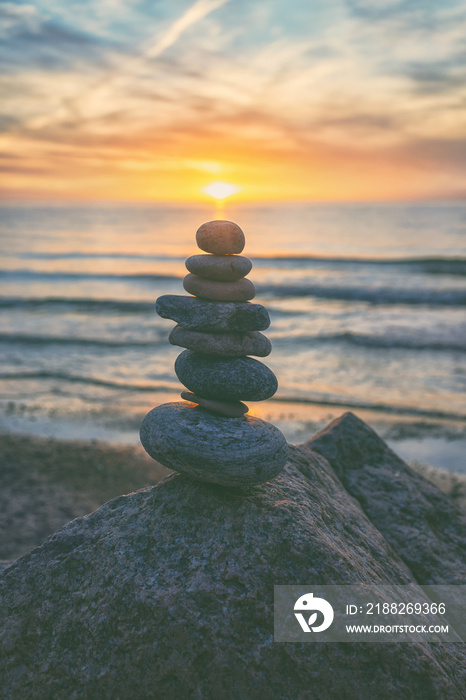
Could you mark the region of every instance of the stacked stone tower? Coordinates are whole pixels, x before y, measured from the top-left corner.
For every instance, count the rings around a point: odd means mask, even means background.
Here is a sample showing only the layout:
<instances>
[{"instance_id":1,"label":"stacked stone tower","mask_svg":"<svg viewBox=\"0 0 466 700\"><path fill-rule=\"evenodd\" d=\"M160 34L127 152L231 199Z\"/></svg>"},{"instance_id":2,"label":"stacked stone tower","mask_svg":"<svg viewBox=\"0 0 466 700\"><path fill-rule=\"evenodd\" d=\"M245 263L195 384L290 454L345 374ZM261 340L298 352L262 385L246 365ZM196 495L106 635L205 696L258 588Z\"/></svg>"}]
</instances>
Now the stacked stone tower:
<instances>
[{"instance_id":1,"label":"stacked stone tower","mask_svg":"<svg viewBox=\"0 0 466 700\"><path fill-rule=\"evenodd\" d=\"M195 255L185 260L189 273L184 280L184 289L194 296L164 295L157 300L156 310L159 315L178 322L169 337L170 343L186 348L175 361L175 371L180 381L189 391L183 391L180 396L187 401L159 405L147 414L141 427L141 442L148 453L165 466L179 472L184 472L203 480L230 486L250 485L264 482L276 476L286 464L288 452L286 440L278 428L260 419L247 415L248 407L242 401L260 401L270 398L277 390L277 378L266 365L250 356L266 357L271 351L270 341L260 332L270 325L269 315L262 305L249 303L255 296L254 284L245 277L252 268L251 260L240 255L245 245L244 234L238 225L228 221L214 221L201 225L196 234L197 245L208 254Z\"/></svg>"}]
</instances>

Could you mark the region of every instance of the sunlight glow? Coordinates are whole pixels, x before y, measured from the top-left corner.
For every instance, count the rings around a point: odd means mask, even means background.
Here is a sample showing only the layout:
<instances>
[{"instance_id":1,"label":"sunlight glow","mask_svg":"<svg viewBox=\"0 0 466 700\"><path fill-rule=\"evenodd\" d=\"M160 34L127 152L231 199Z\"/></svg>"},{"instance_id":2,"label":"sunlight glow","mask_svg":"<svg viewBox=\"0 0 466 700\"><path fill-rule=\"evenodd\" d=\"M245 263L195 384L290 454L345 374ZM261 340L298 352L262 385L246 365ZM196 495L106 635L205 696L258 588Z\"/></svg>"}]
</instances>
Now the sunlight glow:
<instances>
[{"instance_id":1,"label":"sunlight glow","mask_svg":"<svg viewBox=\"0 0 466 700\"><path fill-rule=\"evenodd\" d=\"M239 191L240 188L234 185L219 181L211 184L203 188L202 192L216 199L223 199Z\"/></svg>"},{"instance_id":2,"label":"sunlight glow","mask_svg":"<svg viewBox=\"0 0 466 700\"><path fill-rule=\"evenodd\" d=\"M176 0L166 3L116 0L59 3L55 0L0 1L0 30L3 50L0 81L5 118L0 124L0 201L134 201L215 205L273 202L464 201L466 197L466 161L462 150L466 135L466 106L461 45L466 31L466 3L461 1L352 0L347 2L234 2L230 0Z\"/></svg>"}]
</instances>

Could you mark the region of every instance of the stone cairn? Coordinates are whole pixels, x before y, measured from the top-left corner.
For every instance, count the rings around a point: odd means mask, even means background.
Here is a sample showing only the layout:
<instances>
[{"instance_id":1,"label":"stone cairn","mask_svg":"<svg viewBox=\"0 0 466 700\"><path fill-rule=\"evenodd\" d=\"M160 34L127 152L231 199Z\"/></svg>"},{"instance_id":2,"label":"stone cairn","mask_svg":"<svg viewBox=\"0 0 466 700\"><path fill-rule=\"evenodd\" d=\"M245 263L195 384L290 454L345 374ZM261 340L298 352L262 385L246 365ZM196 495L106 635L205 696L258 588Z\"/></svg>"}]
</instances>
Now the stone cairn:
<instances>
[{"instance_id":1,"label":"stone cairn","mask_svg":"<svg viewBox=\"0 0 466 700\"><path fill-rule=\"evenodd\" d=\"M161 464L178 472L184 472L202 480L229 486L241 486L262 483L274 478L285 466L289 449L284 436L274 425L247 414L248 408L242 401L261 401L269 398L277 391L277 378L267 366L249 355L265 357L272 351L270 341L260 331L268 328L270 321L268 313L262 305L248 303L255 295L254 285L245 277L253 266L248 258L240 255L245 245L244 234L237 224L227 221L213 221L201 225L196 234L197 246L208 254L193 255L185 261L189 272L184 279L184 289L194 296L164 295L156 301L156 311L160 316L178 322L169 337L169 343L186 348L175 361L175 371L180 382L190 391L182 391L181 396L185 401L159 405L147 414L141 426L141 441L146 451Z\"/></svg>"}]
</instances>

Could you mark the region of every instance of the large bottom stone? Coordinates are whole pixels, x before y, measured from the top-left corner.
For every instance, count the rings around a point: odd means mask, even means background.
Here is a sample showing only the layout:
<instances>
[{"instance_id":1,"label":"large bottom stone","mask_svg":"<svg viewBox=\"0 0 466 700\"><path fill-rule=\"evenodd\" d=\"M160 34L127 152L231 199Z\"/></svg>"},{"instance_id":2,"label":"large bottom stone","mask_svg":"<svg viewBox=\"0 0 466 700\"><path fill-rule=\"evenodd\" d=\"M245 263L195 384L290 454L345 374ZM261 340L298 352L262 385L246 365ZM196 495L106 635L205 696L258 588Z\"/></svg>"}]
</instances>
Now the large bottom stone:
<instances>
[{"instance_id":1,"label":"large bottom stone","mask_svg":"<svg viewBox=\"0 0 466 700\"><path fill-rule=\"evenodd\" d=\"M184 402L161 404L149 412L144 419L140 432L141 442L148 454L165 466L176 471L189 474L201 480L229 486L243 486L263 483L277 476L283 470L288 458L288 446L284 436L276 426L251 416L232 418L213 416L199 406L192 406Z\"/></svg>"}]
</instances>

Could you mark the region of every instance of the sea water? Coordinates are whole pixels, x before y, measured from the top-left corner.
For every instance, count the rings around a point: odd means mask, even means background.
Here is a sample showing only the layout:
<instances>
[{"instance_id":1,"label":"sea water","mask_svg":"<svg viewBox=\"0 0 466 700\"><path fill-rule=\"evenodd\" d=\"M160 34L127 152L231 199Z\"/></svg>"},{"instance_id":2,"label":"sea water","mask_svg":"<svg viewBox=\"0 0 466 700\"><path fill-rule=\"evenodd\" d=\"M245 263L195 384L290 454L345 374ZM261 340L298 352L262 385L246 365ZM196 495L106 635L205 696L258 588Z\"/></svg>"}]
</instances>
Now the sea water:
<instances>
[{"instance_id":1,"label":"sea water","mask_svg":"<svg viewBox=\"0 0 466 700\"><path fill-rule=\"evenodd\" d=\"M266 333L272 342L273 353L263 360L278 376L279 389L273 400L249 405L253 414L277 423L291 442L306 441L317 428L350 409L397 443L403 456L423 458L465 472L466 382L466 205L459 203L422 204L307 204L227 206L222 210L199 206L123 205L3 205L1 209L0 247L1 251L0 342L2 352L0 428L32 433L136 442L142 415L156 404L179 399L180 386L172 367L181 348L170 346L167 339L174 322L157 317L154 302L161 294L183 294L184 259L197 252L194 232L203 221L220 218L235 220L246 233L245 253L254 261L249 277L257 287L256 300L268 309L272 323Z\"/></svg>"}]
</instances>

